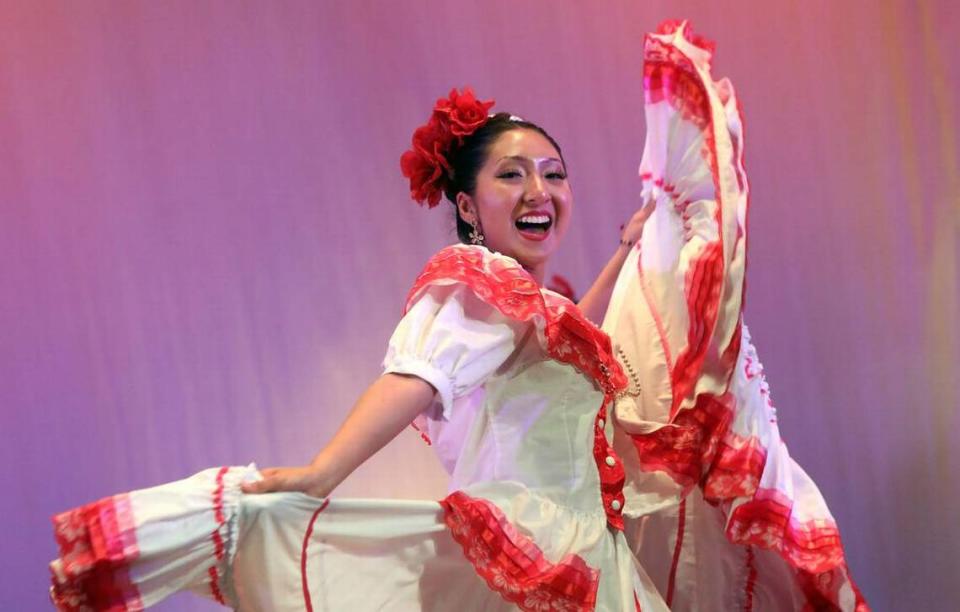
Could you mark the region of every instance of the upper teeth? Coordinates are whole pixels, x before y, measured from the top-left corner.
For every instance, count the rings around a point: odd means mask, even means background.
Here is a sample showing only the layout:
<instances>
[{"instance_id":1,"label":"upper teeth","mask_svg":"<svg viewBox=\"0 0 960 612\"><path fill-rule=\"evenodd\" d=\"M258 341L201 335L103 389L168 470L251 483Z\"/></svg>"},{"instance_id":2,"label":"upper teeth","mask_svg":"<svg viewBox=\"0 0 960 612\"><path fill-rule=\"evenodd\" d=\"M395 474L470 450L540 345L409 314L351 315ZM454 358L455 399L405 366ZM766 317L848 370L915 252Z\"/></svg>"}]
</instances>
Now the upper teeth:
<instances>
[{"instance_id":1,"label":"upper teeth","mask_svg":"<svg viewBox=\"0 0 960 612\"><path fill-rule=\"evenodd\" d=\"M520 218L519 220L528 223L546 223L550 221L550 218L546 215L529 215Z\"/></svg>"}]
</instances>

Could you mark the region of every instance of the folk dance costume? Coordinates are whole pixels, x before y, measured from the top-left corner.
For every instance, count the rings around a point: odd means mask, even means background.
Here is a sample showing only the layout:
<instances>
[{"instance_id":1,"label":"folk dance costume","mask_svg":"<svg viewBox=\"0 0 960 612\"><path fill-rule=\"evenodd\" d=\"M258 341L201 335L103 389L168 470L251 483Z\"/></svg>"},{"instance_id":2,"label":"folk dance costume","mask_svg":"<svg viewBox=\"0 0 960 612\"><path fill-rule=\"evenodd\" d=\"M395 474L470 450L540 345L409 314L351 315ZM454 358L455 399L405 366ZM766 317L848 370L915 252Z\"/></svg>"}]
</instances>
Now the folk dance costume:
<instances>
[{"instance_id":1,"label":"folk dance costume","mask_svg":"<svg viewBox=\"0 0 960 612\"><path fill-rule=\"evenodd\" d=\"M603 326L609 336L587 320L571 301L538 285L515 260L472 244L447 247L430 259L408 296L404 315L389 342L384 371L418 376L437 389L435 401L414 423L450 473L450 495L438 501L319 499L299 493L243 495L239 483L259 478L255 467L216 467L179 482L107 498L53 517L61 557L51 563L53 600L61 610L139 610L181 590L192 590L241 610L728 610L867 610L848 574L836 527L815 485L791 460L779 436L759 363L742 320L747 182L742 167L742 125L731 84L709 78L712 45L686 31L685 24L667 23L645 40L645 83L648 137L641 167L645 196L657 199L651 224L623 267Z\"/></svg>"}]
</instances>

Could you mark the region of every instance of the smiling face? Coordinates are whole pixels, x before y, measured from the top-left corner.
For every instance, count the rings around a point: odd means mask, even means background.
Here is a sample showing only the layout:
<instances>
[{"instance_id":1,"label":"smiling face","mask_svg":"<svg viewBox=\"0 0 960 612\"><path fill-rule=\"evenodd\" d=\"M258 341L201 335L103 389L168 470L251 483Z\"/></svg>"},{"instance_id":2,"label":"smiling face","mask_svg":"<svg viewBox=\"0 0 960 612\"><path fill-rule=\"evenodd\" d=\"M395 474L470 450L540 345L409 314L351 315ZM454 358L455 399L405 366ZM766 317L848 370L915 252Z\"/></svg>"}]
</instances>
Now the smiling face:
<instances>
[{"instance_id":1,"label":"smiling face","mask_svg":"<svg viewBox=\"0 0 960 612\"><path fill-rule=\"evenodd\" d=\"M468 223L477 221L488 248L515 259L542 284L545 264L559 244L569 225L573 202L572 192L566 177L566 170L558 152L542 134L530 129L514 129L501 134L491 145L485 162L479 170L473 196L461 191L457 196L457 205L461 218Z\"/></svg>"}]
</instances>

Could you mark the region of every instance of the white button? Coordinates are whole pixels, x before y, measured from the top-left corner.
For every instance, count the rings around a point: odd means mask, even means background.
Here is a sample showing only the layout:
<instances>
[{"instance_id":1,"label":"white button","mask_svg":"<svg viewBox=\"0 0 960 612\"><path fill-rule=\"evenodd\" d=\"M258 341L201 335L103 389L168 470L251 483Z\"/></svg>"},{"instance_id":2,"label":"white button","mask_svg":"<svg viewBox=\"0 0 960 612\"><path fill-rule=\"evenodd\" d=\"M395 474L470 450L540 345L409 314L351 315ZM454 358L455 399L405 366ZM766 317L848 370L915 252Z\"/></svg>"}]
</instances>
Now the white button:
<instances>
[{"instance_id":1,"label":"white button","mask_svg":"<svg viewBox=\"0 0 960 612\"><path fill-rule=\"evenodd\" d=\"M611 503L611 508L615 511L619 511L621 507L621 504L619 500L613 500Z\"/></svg>"},{"instance_id":2,"label":"white button","mask_svg":"<svg viewBox=\"0 0 960 612\"><path fill-rule=\"evenodd\" d=\"M611 456L607 456L605 460L606 464L611 467L616 465L616 461L615 458Z\"/></svg>"},{"instance_id":3,"label":"white button","mask_svg":"<svg viewBox=\"0 0 960 612\"><path fill-rule=\"evenodd\" d=\"M602 419L598 419L597 424L600 429L602 429L605 427L605 423L604 419L600 418Z\"/></svg>"}]
</instances>

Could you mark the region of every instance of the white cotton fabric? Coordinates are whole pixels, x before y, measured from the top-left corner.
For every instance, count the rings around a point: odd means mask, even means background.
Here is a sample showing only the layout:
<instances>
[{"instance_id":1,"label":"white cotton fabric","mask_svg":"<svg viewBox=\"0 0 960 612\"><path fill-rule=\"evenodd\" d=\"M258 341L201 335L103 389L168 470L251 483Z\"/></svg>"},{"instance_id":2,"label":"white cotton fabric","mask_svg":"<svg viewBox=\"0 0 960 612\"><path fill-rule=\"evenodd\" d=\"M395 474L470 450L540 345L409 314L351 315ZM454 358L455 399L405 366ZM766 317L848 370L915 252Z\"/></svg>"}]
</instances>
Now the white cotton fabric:
<instances>
[{"instance_id":1,"label":"white cotton fabric","mask_svg":"<svg viewBox=\"0 0 960 612\"><path fill-rule=\"evenodd\" d=\"M442 418L449 419L454 402L475 389L491 376L515 350L515 333L527 325L506 318L493 307L479 299L464 285L435 286L424 293L407 311L390 338L384 363L384 373L393 373L415 375L430 383L436 390L442 409Z\"/></svg>"}]
</instances>

